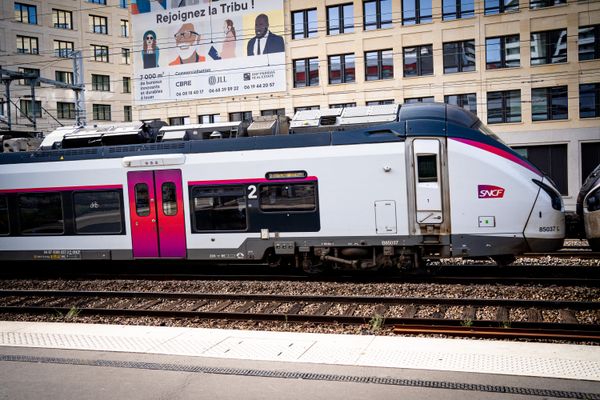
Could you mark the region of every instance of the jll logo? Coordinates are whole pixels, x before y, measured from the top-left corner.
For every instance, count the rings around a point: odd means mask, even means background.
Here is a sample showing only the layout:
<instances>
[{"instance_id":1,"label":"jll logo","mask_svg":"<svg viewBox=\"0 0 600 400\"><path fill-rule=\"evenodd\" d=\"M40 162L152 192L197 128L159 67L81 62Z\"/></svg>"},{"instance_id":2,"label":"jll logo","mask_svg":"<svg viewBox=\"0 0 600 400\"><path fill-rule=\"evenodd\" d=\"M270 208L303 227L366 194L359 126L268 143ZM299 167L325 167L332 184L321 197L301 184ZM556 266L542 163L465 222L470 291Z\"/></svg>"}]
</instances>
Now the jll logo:
<instances>
[{"instance_id":1,"label":"jll logo","mask_svg":"<svg viewBox=\"0 0 600 400\"><path fill-rule=\"evenodd\" d=\"M478 198L503 198L505 190L505 189L497 186L491 185L478 185Z\"/></svg>"}]
</instances>

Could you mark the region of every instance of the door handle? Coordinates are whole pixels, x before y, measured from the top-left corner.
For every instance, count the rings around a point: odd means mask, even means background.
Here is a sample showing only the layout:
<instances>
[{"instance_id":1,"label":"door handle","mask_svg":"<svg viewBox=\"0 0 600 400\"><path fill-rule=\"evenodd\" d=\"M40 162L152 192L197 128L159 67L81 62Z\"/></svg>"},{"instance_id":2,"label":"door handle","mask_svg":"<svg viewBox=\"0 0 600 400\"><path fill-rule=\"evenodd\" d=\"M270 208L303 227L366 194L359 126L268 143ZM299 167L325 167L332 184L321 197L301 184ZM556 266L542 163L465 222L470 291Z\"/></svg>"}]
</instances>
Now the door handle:
<instances>
[{"instance_id":1,"label":"door handle","mask_svg":"<svg viewBox=\"0 0 600 400\"><path fill-rule=\"evenodd\" d=\"M151 220L153 224L154 223L156 222L156 219L153 219Z\"/></svg>"}]
</instances>

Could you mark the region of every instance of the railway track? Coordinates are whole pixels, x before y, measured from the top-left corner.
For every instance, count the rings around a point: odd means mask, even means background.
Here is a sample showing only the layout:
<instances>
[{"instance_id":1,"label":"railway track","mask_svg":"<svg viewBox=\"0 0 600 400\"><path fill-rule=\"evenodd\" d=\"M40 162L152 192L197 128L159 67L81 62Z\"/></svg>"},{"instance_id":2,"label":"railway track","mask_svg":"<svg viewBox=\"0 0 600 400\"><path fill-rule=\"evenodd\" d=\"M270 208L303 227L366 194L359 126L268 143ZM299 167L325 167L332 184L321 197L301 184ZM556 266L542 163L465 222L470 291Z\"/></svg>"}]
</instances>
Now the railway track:
<instances>
[{"instance_id":1,"label":"railway track","mask_svg":"<svg viewBox=\"0 0 600 400\"><path fill-rule=\"evenodd\" d=\"M600 325L585 323L590 314L600 313L600 301L556 301L534 300L426 298L412 297L290 295L189 293L31 290L0 290L0 313L22 314L47 314L69 316L149 317L241 321L264 321L326 323L367 325L372 330L392 327L396 333L438 333L486 337L538 338L574 341L600 341ZM548 318L560 322L547 322Z\"/></svg>"}]
</instances>

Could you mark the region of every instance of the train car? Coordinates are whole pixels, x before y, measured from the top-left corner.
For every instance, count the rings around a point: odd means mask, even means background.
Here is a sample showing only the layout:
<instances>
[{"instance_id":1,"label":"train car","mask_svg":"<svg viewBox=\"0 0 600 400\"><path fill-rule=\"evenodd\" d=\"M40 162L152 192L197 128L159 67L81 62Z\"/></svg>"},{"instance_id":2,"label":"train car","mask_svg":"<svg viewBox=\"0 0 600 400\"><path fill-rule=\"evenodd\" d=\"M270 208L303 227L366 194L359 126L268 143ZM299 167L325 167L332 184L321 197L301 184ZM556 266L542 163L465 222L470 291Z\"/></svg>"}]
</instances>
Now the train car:
<instances>
[{"instance_id":1,"label":"train car","mask_svg":"<svg viewBox=\"0 0 600 400\"><path fill-rule=\"evenodd\" d=\"M585 180L578 195L577 202L576 211L579 218L583 223L583 231L588 242L593 251L600 251L600 165L598 165Z\"/></svg>"},{"instance_id":2,"label":"train car","mask_svg":"<svg viewBox=\"0 0 600 400\"><path fill-rule=\"evenodd\" d=\"M453 256L469 258L489 257L504 265L523 252L545 252L561 247L564 236L564 209L559 191L538 169L498 140L473 113L446 104L409 104L298 112L290 124L290 134L231 138L64 149L0 155L0 260L80 259L127 260L166 258L225 262L287 264L313 272L326 268L347 269L411 268L424 259Z\"/></svg>"}]
</instances>

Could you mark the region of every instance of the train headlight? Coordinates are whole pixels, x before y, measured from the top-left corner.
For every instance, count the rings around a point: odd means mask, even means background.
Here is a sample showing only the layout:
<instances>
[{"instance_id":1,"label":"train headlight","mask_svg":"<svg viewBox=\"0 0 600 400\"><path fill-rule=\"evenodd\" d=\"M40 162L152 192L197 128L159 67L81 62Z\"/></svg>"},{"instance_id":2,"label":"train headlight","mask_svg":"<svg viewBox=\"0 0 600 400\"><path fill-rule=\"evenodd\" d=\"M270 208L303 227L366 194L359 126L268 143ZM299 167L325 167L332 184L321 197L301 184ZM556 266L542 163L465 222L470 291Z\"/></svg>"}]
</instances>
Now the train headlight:
<instances>
[{"instance_id":1,"label":"train headlight","mask_svg":"<svg viewBox=\"0 0 600 400\"><path fill-rule=\"evenodd\" d=\"M600 210L600 187L598 187L592 192L587 196L586 203L589 212Z\"/></svg>"},{"instance_id":2,"label":"train headlight","mask_svg":"<svg viewBox=\"0 0 600 400\"><path fill-rule=\"evenodd\" d=\"M536 179L531 180L538 185L542 189L550 196L552 208L559 211L562 209L563 204L561 195L555 189L548 185Z\"/></svg>"}]
</instances>

